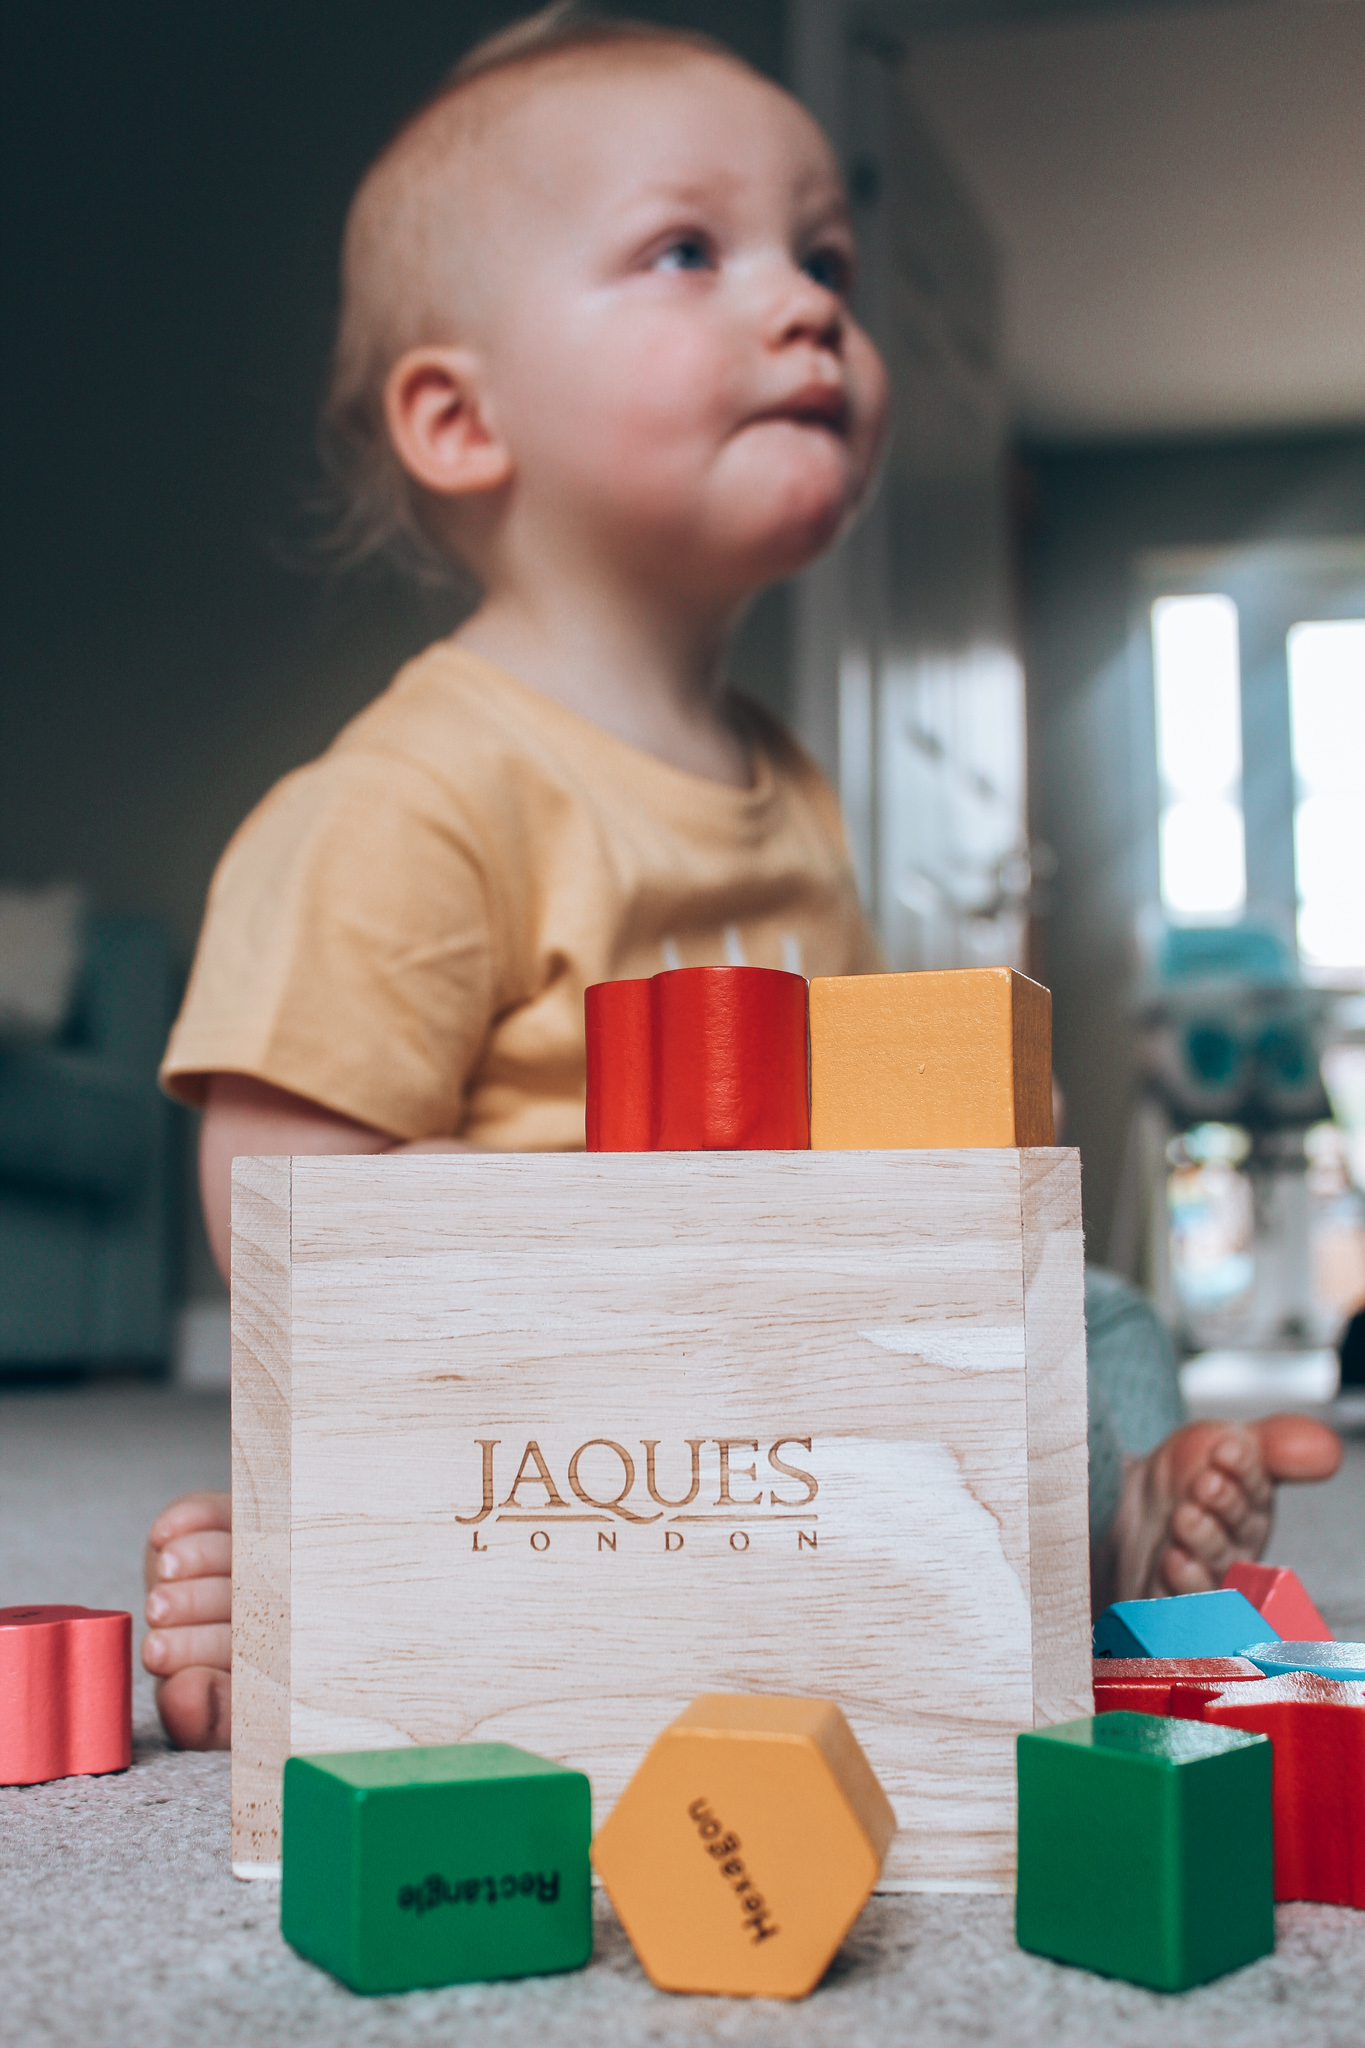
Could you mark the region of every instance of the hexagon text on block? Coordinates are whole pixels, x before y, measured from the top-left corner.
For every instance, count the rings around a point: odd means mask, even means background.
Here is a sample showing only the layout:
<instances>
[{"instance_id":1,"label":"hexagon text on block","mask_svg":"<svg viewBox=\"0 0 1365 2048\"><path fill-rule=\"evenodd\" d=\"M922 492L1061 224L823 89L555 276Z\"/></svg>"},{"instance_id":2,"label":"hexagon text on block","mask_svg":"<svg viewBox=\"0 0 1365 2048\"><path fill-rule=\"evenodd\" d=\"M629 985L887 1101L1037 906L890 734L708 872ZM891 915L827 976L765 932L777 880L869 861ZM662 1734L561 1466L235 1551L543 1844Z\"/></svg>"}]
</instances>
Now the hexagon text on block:
<instances>
[{"instance_id":1,"label":"hexagon text on block","mask_svg":"<svg viewBox=\"0 0 1365 2048\"><path fill-rule=\"evenodd\" d=\"M841 1711L831 1701L760 1695L702 1696L658 1737L593 1843L593 1862L643 1967L655 1986L670 1991L785 1998L803 1998L819 1981L877 1881L895 1826L894 1813Z\"/></svg>"}]
</instances>

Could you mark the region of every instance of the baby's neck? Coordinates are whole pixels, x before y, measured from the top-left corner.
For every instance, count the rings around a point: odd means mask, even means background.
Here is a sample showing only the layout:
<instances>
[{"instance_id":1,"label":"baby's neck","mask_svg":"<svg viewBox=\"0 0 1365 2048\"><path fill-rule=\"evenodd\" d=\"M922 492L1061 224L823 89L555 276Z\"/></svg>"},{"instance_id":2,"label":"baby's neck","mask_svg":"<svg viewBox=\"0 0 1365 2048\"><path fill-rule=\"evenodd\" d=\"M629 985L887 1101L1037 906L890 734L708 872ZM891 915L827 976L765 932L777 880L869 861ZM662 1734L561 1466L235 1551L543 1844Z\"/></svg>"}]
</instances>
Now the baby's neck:
<instances>
[{"instance_id":1,"label":"baby's neck","mask_svg":"<svg viewBox=\"0 0 1365 2048\"><path fill-rule=\"evenodd\" d=\"M596 604L579 592L569 597L547 590L531 604L510 596L490 595L454 636L456 643L495 662L565 708L676 769L711 781L745 789L752 780L748 753L724 714L723 663L733 619L677 627L620 604Z\"/></svg>"}]
</instances>

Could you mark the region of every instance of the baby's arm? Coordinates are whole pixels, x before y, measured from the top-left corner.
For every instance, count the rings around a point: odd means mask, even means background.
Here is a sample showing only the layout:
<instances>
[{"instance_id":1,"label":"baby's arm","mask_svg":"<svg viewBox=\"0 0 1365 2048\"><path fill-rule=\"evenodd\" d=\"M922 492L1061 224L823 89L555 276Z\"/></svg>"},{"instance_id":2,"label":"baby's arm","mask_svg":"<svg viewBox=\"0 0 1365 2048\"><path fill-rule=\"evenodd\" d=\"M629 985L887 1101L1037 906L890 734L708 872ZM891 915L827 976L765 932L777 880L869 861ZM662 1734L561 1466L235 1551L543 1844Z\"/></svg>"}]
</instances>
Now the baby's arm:
<instances>
[{"instance_id":1,"label":"baby's arm","mask_svg":"<svg viewBox=\"0 0 1365 2048\"><path fill-rule=\"evenodd\" d=\"M310 1101L246 1076L221 1073L210 1077L201 1126L199 1150L200 1193L206 1228L214 1259L225 1280L229 1278L232 1161L238 1157L291 1155L376 1154L398 1149L402 1142L376 1129L351 1120Z\"/></svg>"},{"instance_id":2,"label":"baby's arm","mask_svg":"<svg viewBox=\"0 0 1365 2048\"><path fill-rule=\"evenodd\" d=\"M157 1705L168 1736L177 1746L201 1750L230 1745L231 1586L231 1502L228 1493L205 1493L188 1495L167 1508L151 1526L145 1558L147 1635L142 1644L143 1665L157 1680ZM200 1193L209 1241L220 1272L229 1277L231 1162L238 1156L369 1154L410 1149L468 1150L455 1139L421 1141L414 1147L269 1085L243 1076L220 1074L210 1078L200 1137Z\"/></svg>"}]
</instances>

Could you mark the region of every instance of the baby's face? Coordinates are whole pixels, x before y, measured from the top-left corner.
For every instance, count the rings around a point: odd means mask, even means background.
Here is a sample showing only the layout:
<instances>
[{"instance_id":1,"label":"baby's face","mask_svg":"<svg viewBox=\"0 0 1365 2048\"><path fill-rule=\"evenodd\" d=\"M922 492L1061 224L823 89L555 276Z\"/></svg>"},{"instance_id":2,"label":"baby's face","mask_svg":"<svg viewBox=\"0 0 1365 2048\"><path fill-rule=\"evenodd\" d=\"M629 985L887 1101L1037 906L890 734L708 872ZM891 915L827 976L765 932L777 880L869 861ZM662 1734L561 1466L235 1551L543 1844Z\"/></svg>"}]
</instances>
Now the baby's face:
<instances>
[{"instance_id":1,"label":"baby's face","mask_svg":"<svg viewBox=\"0 0 1365 2048\"><path fill-rule=\"evenodd\" d=\"M593 549L700 598L743 594L810 561L840 532L868 490L886 433L886 377L873 344L848 313L855 255L841 179L823 134L790 96L720 59L671 51L666 57L566 66L527 83L487 130L472 220L480 235L470 337L486 361L488 402L533 519L562 522Z\"/></svg>"}]
</instances>

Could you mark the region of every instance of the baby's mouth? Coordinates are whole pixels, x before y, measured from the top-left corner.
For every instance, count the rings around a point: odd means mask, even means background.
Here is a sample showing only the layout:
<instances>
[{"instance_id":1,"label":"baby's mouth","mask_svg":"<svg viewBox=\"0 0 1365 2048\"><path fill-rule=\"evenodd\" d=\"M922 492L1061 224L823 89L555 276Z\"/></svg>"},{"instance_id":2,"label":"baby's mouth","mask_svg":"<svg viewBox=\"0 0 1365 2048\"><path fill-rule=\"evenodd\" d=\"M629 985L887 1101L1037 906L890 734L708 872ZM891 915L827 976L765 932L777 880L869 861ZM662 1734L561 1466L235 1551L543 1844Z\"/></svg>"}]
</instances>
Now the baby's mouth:
<instances>
[{"instance_id":1,"label":"baby's mouth","mask_svg":"<svg viewBox=\"0 0 1365 2048\"><path fill-rule=\"evenodd\" d=\"M840 438L846 438L849 428L849 405L842 388L836 385L819 383L806 386L781 403L765 410L755 417L760 421L782 420L831 432Z\"/></svg>"}]
</instances>

